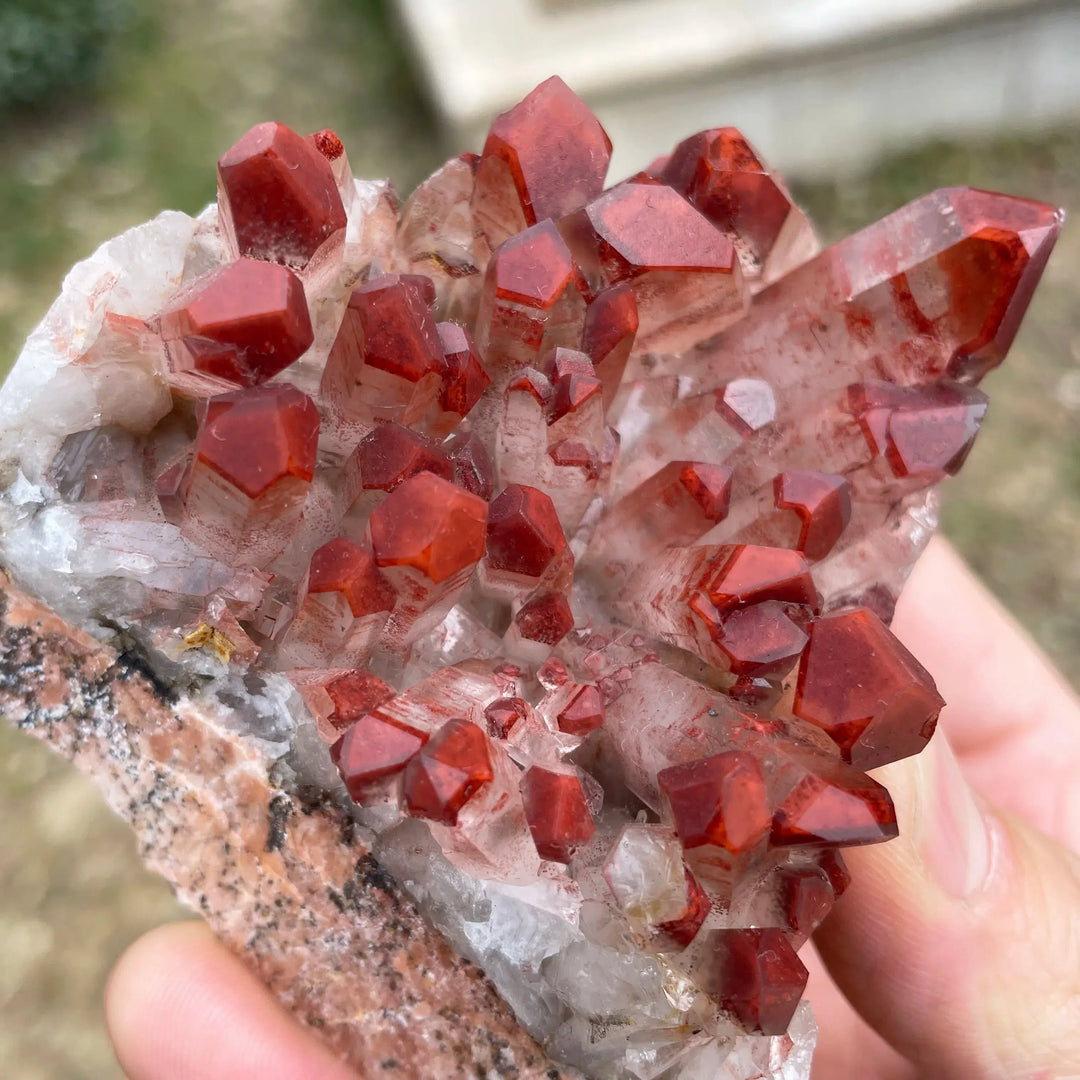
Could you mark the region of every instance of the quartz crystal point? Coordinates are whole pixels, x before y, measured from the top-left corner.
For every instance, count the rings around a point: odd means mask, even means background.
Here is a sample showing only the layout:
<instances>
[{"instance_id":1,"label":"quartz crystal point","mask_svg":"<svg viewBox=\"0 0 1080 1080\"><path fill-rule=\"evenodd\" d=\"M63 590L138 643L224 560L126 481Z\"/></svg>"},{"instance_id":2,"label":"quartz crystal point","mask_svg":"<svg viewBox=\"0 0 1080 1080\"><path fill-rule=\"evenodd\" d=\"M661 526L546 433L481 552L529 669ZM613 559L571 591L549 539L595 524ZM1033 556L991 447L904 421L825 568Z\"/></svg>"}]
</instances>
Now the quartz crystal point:
<instances>
[{"instance_id":1,"label":"quartz crystal point","mask_svg":"<svg viewBox=\"0 0 1080 1080\"><path fill-rule=\"evenodd\" d=\"M169 380L178 391L205 396L263 382L292 364L308 349L314 339L302 282L288 268L250 258L240 258L195 280L187 296L182 296L160 319L160 330L169 361Z\"/></svg>"},{"instance_id":2,"label":"quartz crystal point","mask_svg":"<svg viewBox=\"0 0 1080 1080\"><path fill-rule=\"evenodd\" d=\"M476 226L492 247L530 225L548 219L557 219L576 210L602 191L612 149L610 139L586 104L556 75L540 85L515 107L498 117L492 125L477 167L472 203Z\"/></svg>"},{"instance_id":3,"label":"quartz crystal point","mask_svg":"<svg viewBox=\"0 0 1080 1080\"><path fill-rule=\"evenodd\" d=\"M313 142L306 140L281 123L262 123L249 130L218 162L218 189L222 235L234 253L303 268L325 243L343 235L347 218L330 163Z\"/></svg>"},{"instance_id":4,"label":"quartz crystal point","mask_svg":"<svg viewBox=\"0 0 1080 1080\"><path fill-rule=\"evenodd\" d=\"M782 179L766 167L740 131L730 127L701 132L678 144L661 172L662 179L691 202L706 217L730 236L738 251L747 278L768 284L815 254L818 246L810 222L794 203Z\"/></svg>"},{"instance_id":5,"label":"quartz crystal point","mask_svg":"<svg viewBox=\"0 0 1080 1080\"><path fill-rule=\"evenodd\" d=\"M929 675L887 627L900 587L935 525L935 485L962 466L987 412L980 379L1005 358L1060 227L1060 212L1029 200L958 188L934 192L823 251L780 177L733 127L694 134L646 171L604 190L611 145L595 115L556 77L495 120L481 153L454 157L400 206L387 182L356 180L333 132L304 137L276 123L256 126L219 161L219 203L195 219L171 212L114 240L73 272L0 393L0 557L16 584L53 606L74 630L11 590L4 639L28 666L2 683L6 710L20 723L86 763L141 832L153 859L232 943L247 942L273 988L353 1063L399 1059L417 1075L593 1076L605 1080L808 1078L814 1035L798 952L848 884L840 849L897 835L889 793L865 771L919 752L932 735L942 701ZM521 1023L434 938L412 901L461 955L479 964ZM36 677L64 670L76 707ZM207 889L207 851L223 881ZM37 661L66 641L53 668Z\"/></svg>"}]
</instances>

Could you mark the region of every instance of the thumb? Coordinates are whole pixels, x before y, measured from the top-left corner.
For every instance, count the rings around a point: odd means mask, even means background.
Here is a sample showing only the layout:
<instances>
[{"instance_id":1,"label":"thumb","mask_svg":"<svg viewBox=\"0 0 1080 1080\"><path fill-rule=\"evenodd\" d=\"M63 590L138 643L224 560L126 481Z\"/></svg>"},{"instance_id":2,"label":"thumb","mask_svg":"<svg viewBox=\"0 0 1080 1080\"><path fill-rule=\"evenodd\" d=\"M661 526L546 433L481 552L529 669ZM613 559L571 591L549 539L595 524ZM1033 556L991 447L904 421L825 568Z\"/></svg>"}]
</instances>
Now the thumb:
<instances>
[{"instance_id":1,"label":"thumb","mask_svg":"<svg viewBox=\"0 0 1080 1080\"><path fill-rule=\"evenodd\" d=\"M970 789L941 733L922 755L882 768L875 775L890 789L897 807L901 836L890 844L845 853L853 872L853 884L816 936L817 946L839 987L867 1021L918 1067L919 1076L947 1080L1056 1080L1080 1077L1080 857L1012 816L992 808Z\"/></svg>"}]
</instances>

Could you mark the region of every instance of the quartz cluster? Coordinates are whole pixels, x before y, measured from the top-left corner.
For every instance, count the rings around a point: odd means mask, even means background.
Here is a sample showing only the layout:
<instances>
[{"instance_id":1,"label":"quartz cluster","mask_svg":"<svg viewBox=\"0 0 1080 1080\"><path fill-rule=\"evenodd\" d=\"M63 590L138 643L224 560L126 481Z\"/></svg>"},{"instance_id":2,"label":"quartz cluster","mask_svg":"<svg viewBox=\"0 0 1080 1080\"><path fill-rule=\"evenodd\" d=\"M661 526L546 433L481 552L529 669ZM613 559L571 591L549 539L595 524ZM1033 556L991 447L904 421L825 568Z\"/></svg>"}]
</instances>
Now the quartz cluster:
<instances>
[{"instance_id":1,"label":"quartz cluster","mask_svg":"<svg viewBox=\"0 0 1080 1080\"><path fill-rule=\"evenodd\" d=\"M631 178L604 188L611 145L595 115L555 77L496 119L481 153L452 158L401 205L388 183L354 179L341 141L329 130L305 137L276 122L253 127L218 163L219 200L196 219L170 212L120 237L76 269L0 395L3 561L22 583L99 637L119 636L171 684L233 705L239 733L276 761L280 782L348 805L382 861L460 951L478 962L551 1055L597 1078L806 1078L815 1035L798 952L849 882L840 849L888 840L898 829L888 793L866 771L918 752L932 735L942 702L929 675L887 627L901 584L935 524L933 486L962 465L987 410L978 381L1005 357L1060 227L1060 213L1038 202L968 189L937 190L824 251L781 180L733 127L699 132Z\"/></svg>"}]
</instances>

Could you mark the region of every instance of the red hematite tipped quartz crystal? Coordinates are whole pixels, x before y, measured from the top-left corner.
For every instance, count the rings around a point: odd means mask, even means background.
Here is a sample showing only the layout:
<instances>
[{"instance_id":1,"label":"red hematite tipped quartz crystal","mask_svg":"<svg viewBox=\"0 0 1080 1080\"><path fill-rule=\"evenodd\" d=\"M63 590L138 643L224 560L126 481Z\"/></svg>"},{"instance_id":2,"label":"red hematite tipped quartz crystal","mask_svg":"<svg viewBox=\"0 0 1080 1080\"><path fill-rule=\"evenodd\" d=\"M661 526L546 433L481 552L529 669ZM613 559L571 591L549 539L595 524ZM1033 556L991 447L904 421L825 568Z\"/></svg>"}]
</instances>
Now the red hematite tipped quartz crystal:
<instances>
[{"instance_id":1,"label":"red hematite tipped quartz crystal","mask_svg":"<svg viewBox=\"0 0 1080 1080\"><path fill-rule=\"evenodd\" d=\"M474 220L493 246L525 227L546 219L556 220L575 210L602 191L612 149L610 139L592 112L560 78L554 75L531 92L523 101L494 120L478 165L472 201Z\"/></svg>"},{"instance_id":2,"label":"red hematite tipped quartz crystal","mask_svg":"<svg viewBox=\"0 0 1080 1080\"><path fill-rule=\"evenodd\" d=\"M386 182L354 179L343 143L329 130L306 137L273 122L252 128L219 161L219 203L196 219L168 213L112 242L75 273L0 394L0 560L16 580L100 639L114 629L124 653L175 690L185 732L193 711L221 726L221 761L241 761L246 781L186 848L187 826L157 835L175 869L196 850L233 852L242 885L218 893L198 865L172 874L220 928L247 917L273 942L288 908L303 920L305 944L282 939L282 956L322 956L292 1001L358 1065L387 1058L369 1034L397 989L366 986L319 918L354 920L385 909L388 942L407 924L382 869L342 883L335 867L381 863L458 951L479 964L553 1062L602 1080L808 1080L815 1033L797 953L848 884L840 849L895 837L898 820L887 790L865 772L921 751L943 704L930 675L888 629L896 596L935 525L935 485L963 465L987 412L980 380L1005 358L1057 235L1061 213L1035 201L961 188L935 191L823 251L778 173L731 127L692 134L646 171L605 189L611 145L597 117L555 77L496 119L481 153L455 156L402 205ZM558 1071L524 1035L494 1035L497 1000L445 1053L444 1006L467 991L435 976L393 1024L393 1053L418 1075L467 1077L496 1071L535 1080ZM297 850L316 867L266 923L264 886ZM247 783L259 768L277 789L271 841L245 823ZM199 807L204 797L154 786L154 800L113 796L141 826L149 807ZM94 731L82 710L71 746L112 763L115 737ZM426 954L378 972L445 971ZM138 757L101 769L108 785L122 781ZM190 760L190 741L161 751L172 765ZM385 955L370 933L362 953Z\"/></svg>"},{"instance_id":3,"label":"red hematite tipped quartz crystal","mask_svg":"<svg viewBox=\"0 0 1080 1080\"><path fill-rule=\"evenodd\" d=\"M490 568L528 578L541 578L557 556L568 548L556 510L549 496L539 489L514 484L507 486L491 504L488 513L486 558Z\"/></svg>"},{"instance_id":4,"label":"red hematite tipped quartz crystal","mask_svg":"<svg viewBox=\"0 0 1080 1080\"><path fill-rule=\"evenodd\" d=\"M281 383L202 400L198 410L198 424L183 502L182 529L188 536L230 564L260 561L283 550L300 518L315 469L319 421L318 411L312 400L289 384Z\"/></svg>"},{"instance_id":5,"label":"red hematite tipped quartz crystal","mask_svg":"<svg viewBox=\"0 0 1080 1080\"><path fill-rule=\"evenodd\" d=\"M463 719L450 719L433 738L408 759L403 779L405 804L410 814L455 826L462 807L476 795L479 789L493 779L491 756L486 737L479 727Z\"/></svg>"},{"instance_id":6,"label":"red hematite tipped quartz crystal","mask_svg":"<svg viewBox=\"0 0 1080 1080\"><path fill-rule=\"evenodd\" d=\"M403 770L424 745L428 737L425 732L413 729L392 719L370 713L361 716L350 725L340 740L331 747L331 752L351 797L358 802L363 802L373 782Z\"/></svg>"},{"instance_id":7,"label":"red hematite tipped quartz crystal","mask_svg":"<svg viewBox=\"0 0 1080 1080\"><path fill-rule=\"evenodd\" d=\"M658 782L675 828L685 850L713 844L733 854L742 854L766 837L771 823L765 780L758 758L739 750L732 751L663 769L658 776Z\"/></svg>"},{"instance_id":8,"label":"red hematite tipped quartz crystal","mask_svg":"<svg viewBox=\"0 0 1080 1080\"><path fill-rule=\"evenodd\" d=\"M575 850L591 838L595 830L580 778L576 773L556 771L534 765L523 774L521 785L526 815L532 837L540 856L545 859L569 864Z\"/></svg>"},{"instance_id":9,"label":"red hematite tipped quartz crystal","mask_svg":"<svg viewBox=\"0 0 1080 1080\"><path fill-rule=\"evenodd\" d=\"M160 317L160 332L167 349L171 382L181 393L188 387L198 396L264 382L293 363L314 341L304 290L299 278L287 268L255 259L241 258L198 279L190 295Z\"/></svg>"},{"instance_id":10,"label":"red hematite tipped quartz crystal","mask_svg":"<svg viewBox=\"0 0 1080 1080\"><path fill-rule=\"evenodd\" d=\"M304 267L323 244L344 231L347 219L345 209L329 163L313 142L308 141L281 123L262 123L253 128L218 161L219 204L223 235L237 254Z\"/></svg>"},{"instance_id":11,"label":"red hematite tipped quartz crystal","mask_svg":"<svg viewBox=\"0 0 1080 1080\"><path fill-rule=\"evenodd\" d=\"M813 231L805 216L795 205L782 180L768 169L738 129L727 127L701 132L685 140L676 147L663 169L661 178L688 199L707 218L734 238L746 263L747 272L768 281L796 262L813 254L814 242Z\"/></svg>"},{"instance_id":12,"label":"red hematite tipped quartz crystal","mask_svg":"<svg viewBox=\"0 0 1080 1080\"><path fill-rule=\"evenodd\" d=\"M824 729L837 744L844 759L865 770L918 753L932 735L943 703L930 676L871 610L852 609L820 617L810 626L810 642L799 676L793 708L794 714Z\"/></svg>"},{"instance_id":13,"label":"red hematite tipped quartz crystal","mask_svg":"<svg viewBox=\"0 0 1080 1080\"><path fill-rule=\"evenodd\" d=\"M723 1006L749 1031L779 1035L787 1030L807 981L808 973L783 931L775 928L758 929L727 929L711 931L711 968L704 980Z\"/></svg>"}]
</instances>

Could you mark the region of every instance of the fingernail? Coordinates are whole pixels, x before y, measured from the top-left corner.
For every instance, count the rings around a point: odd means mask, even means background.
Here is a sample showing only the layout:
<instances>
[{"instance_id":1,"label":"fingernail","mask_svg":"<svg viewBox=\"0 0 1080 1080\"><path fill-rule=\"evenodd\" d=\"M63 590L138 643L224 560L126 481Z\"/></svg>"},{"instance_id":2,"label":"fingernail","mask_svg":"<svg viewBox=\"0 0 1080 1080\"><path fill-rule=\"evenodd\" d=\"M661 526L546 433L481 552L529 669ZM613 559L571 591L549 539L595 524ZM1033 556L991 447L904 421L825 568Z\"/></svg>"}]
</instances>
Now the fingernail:
<instances>
[{"instance_id":1,"label":"fingernail","mask_svg":"<svg viewBox=\"0 0 1080 1080\"><path fill-rule=\"evenodd\" d=\"M930 869L943 891L957 899L968 899L983 888L990 874L992 859L992 842L986 819L959 767L948 743L940 735L930 744L928 766L931 781L927 786L927 802L923 824L922 849Z\"/></svg>"}]
</instances>

